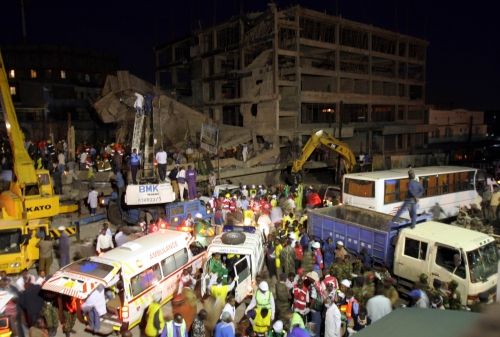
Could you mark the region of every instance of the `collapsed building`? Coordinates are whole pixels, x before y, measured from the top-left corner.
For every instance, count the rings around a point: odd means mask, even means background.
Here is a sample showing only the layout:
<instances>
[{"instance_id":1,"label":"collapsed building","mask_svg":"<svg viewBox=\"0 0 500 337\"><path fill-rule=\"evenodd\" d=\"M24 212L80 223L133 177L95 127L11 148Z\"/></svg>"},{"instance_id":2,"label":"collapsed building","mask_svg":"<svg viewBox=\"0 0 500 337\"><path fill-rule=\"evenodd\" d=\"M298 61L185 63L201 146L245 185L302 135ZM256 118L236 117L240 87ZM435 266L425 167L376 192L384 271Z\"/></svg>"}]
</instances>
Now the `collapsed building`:
<instances>
[{"instance_id":1,"label":"collapsed building","mask_svg":"<svg viewBox=\"0 0 500 337\"><path fill-rule=\"evenodd\" d=\"M133 75L126 71L118 71L116 75L108 75L100 97L94 104L95 109L103 122L116 124L115 142L126 144L131 143L136 113L134 103L136 98L135 92L144 96L151 95L152 101L151 138L155 139L156 149L163 147L172 151L185 153L190 148L193 152L187 159L201 169L202 175L206 175L210 170L220 170L220 178L232 178L251 173L261 174L278 171L283 167L279 162L279 151L269 142L263 139L252 129L228 125L217 125L211 118L176 100L152 84ZM203 138L201 133L204 127L216 130L217 134L212 136L213 144L203 144ZM248 148L248 159L244 162L241 153L243 145ZM143 135L143 144L148 136ZM260 169L251 169L258 165Z\"/></svg>"},{"instance_id":2,"label":"collapsed building","mask_svg":"<svg viewBox=\"0 0 500 337\"><path fill-rule=\"evenodd\" d=\"M156 47L156 84L178 100L200 111L220 125L232 125L250 129L284 150L292 144L299 150L314 130L322 129L347 143L356 154L367 154L373 159L375 168L391 167L394 157L410 153L417 154L425 150L432 127L427 124L425 102L425 81L427 41L419 38L297 6L282 9L271 3L265 11L239 15L219 24L195 31L185 38ZM338 156L330 153L333 160Z\"/></svg>"}]
</instances>

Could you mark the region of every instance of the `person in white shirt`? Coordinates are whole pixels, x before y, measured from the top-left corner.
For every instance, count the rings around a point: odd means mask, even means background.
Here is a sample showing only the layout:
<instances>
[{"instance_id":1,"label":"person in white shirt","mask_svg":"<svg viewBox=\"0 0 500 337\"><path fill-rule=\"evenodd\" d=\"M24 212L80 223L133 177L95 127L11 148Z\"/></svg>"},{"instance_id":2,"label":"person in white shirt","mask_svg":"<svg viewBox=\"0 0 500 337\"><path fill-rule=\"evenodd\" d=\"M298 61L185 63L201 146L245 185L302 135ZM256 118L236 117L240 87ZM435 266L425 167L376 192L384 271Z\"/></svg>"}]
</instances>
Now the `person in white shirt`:
<instances>
[{"instance_id":1,"label":"person in white shirt","mask_svg":"<svg viewBox=\"0 0 500 337\"><path fill-rule=\"evenodd\" d=\"M160 182L161 182L165 181L167 169L167 154L166 152L162 147L156 154L155 158L157 162L158 166L158 173L160 178Z\"/></svg>"},{"instance_id":2,"label":"person in white shirt","mask_svg":"<svg viewBox=\"0 0 500 337\"><path fill-rule=\"evenodd\" d=\"M97 239L96 250L97 254L100 255L100 254L108 251L114 248L114 246L113 241L111 236L107 235L106 230L106 228L103 228L100 233Z\"/></svg>"},{"instance_id":3,"label":"person in white shirt","mask_svg":"<svg viewBox=\"0 0 500 337\"><path fill-rule=\"evenodd\" d=\"M93 331L99 331L100 327L100 317L106 314L107 310L106 307L105 290L103 286L99 284L96 289L92 292L82 305L82 311L88 315L89 321L88 319L90 329Z\"/></svg>"},{"instance_id":4,"label":"person in white shirt","mask_svg":"<svg viewBox=\"0 0 500 337\"><path fill-rule=\"evenodd\" d=\"M181 202L184 201L184 191L187 190L186 173L186 171L184 167L182 165L179 169L179 171L177 174L177 181L179 189L180 196Z\"/></svg>"},{"instance_id":5,"label":"person in white shirt","mask_svg":"<svg viewBox=\"0 0 500 337\"><path fill-rule=\"evenodd\" d=\"M35 282L36 285L39 285L42 286L46 279L46 275L44 270L40 270L39 273L38 277Z\"/></svg>"},{"instance_id":6,"label":"person in white shirt","mask_svg":"<svg viewBox=\"0 0 500 337\"><path fill-rule=\"evenodd\" d=\"M179 295L182 294L182 289L187 288L194 289L196 285L196 279L191 275L190 270L187 268L183 270L181 277L179 280L178 290L177 294Z\"/></svg>"},{"instance_id":7,"label":"person in white shirt","mask_svg":"<svg viewBox=\"0 0 500 337\"><path fill-rule=\"evenodd\" d=\"M270 228L272 223L270 218L268 214L264 213L262 213L259 217L257 223L259 228L263 234L266 240L269 234Z\"/></svg>"},{"instance_id":8,"label":"person in white shirt","mask_svg":"<svg viewBox=\"0 0 500 337\"><path fill-rule=\"evenodd\" d=\"M19 291L21 291L21 292L25 290L25 285L28 283L35 284L36 280L34 275L30 274L27 269L26 269L22 271L21 275L16 281L16 286Z\"/></svg>"},{"instance_id":9,"label":"person in white shirt","mask_svg":"<svg viewBox=\"0 0 500 337\"><path fill-rule=\"evenodd\" d=\"M115 242L117 247L119 247L125 243L128 242L128 236L124 234L122 227L118 227L118 228L115 234Z\"/></svg>"},{"instance_id":10,"label":"person in white shirt","mask_svg":"<svg viewBox=\"0 0 500 337\"><path fill-rule=\"evenodd\" d=\"M367 314L371 321L373 323L388 314L392 311L392 305L390 300L384 294L384 289L383 284L378 284L376 288L375 296L369 299L366 306Z\"/></svg>"},{"instance_id":11,"label":"person in white shirt","mask_svg":"<svg viewBox=\"0 0 500 337\"><path fill-rule=\"evenodd\" d=\"M96 214L97 207L98 203L98 193L95 188L94 185L91 190L88 194L87 204L88 202L90 209L90 215L92 216Z\"/></svg>"},{"instance_id":12,"label":"person in white shirt","mask_svg":"<svg viewBox=\"0 0 500 337\"><path fill-rule=\"evenodd\" d=\"M340 311L335 303L332 303L327 310L325 316L325 328L324 337L341 337L341 315Z\"/></svg>"},{"instance_id":13,"label":"person in white shirt","mask_svg":"<svg viewBox=\"0 0 500 337\"><path fill-rule=\"evenodd\" d=\"M220 318L221 319L224 312L225 312L229 313L233 322L235 321L235 313L236 309L235 306L236 304L234 295L230 294L227 297L226 303L222 311Z\"/></svg>"}]
</instances>

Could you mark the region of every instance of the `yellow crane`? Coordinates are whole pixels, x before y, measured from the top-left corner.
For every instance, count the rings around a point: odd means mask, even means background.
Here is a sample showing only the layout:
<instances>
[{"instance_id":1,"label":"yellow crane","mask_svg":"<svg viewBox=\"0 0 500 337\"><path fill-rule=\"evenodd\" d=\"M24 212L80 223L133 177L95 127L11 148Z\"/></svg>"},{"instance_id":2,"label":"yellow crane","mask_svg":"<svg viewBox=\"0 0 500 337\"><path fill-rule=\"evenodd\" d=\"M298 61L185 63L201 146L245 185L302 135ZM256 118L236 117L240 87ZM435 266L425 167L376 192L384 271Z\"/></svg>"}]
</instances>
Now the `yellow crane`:
<instances>
[{"instance_id":1,"label":"yellow crane","mask_svg":"<svg viewBox=\"0 0 500 337\"><path fill-rule=\"evenodd\" d=\"M41 230L49 236L49 218L59 214L73 212L79 208L76 204L61 205L57 194L55 194L49 171L44 169L36 170L33 161L24 146L24 136L18 122L11 95L4 62L0 51L0 90L1 104L7 133L11 147L13 166L13 177L9 190L3 191L0 195L0 269L9 273L16 273L31 266L38 258L38 249L37 246Z\"/></svg>"},{"instance_id":2,"label":"yellow crane","mask_svg":"<svg viewBox=\"0 0 500 337\"><path fill-rule=\"evenodd\" d=\"M354 154L347 144L329 135L324 130L320 130L313 133L306 144L303 146L301 156L293 162L292 171L293 175L299 173L312 153L318 146L323 145L336 152L343 158L346 172L351 172L355 168L356 162L356 158Z\"/></svg>"}]
</instances>

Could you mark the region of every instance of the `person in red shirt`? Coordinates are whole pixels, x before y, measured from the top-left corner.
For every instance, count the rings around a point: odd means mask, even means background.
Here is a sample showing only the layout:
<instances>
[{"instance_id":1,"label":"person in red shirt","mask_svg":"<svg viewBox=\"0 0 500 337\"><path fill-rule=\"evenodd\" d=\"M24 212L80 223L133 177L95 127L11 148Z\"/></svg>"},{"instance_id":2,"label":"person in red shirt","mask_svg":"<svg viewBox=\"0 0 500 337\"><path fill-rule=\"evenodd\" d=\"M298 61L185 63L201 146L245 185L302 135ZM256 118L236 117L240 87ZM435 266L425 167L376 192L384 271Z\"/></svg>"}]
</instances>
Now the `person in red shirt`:
<instances>
[{"instance_id":1,"label":"person in red shirt","mask_svg":"<svg viewBox=\"0 0 500 337\"><path fill-rule=\"evenodd\" d=\"M308 307L310 299L309 298L309 292L307 287L305 286L302 278L299 278L296 284L293 289L293 299L294 297L293 306L293 311L298 313L302 316L303 320L309 311Z\"/></svg>"},{"instance_id":2,"label":"person in red shirt","mask_svg":"<svg viewBox=\"0 0 500 337\"><path fill-rule=\"evenodd\" d=\"M318 208L322 206L322 202L321 198L317 192L313 190L312 190L308 193L307 198L307 202L306 206L309 208Z\"/></svg>"},{"instance_id":3,"label":"person in red shirt","mask_svg":"<svg viewBox=\"0 0 500 337\"><path fill-rule=\"evenodd\" d=\"M294 249L295 253L295 270L298 270L301 266L302 261L303 257L303 249L298 240L297 242L296 240Z\"/></svg>"}]
</instances>

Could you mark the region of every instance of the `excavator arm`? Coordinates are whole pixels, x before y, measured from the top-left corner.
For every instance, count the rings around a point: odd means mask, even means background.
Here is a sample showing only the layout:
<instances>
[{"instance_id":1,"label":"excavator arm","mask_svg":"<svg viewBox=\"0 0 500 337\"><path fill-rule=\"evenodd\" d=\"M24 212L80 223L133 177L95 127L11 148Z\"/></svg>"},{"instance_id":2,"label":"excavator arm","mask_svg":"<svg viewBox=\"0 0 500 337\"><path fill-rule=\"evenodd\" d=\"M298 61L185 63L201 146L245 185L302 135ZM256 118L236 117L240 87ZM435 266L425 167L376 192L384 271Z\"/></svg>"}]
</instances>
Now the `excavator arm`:
<instances>
[{"instance_id":1,"label":"excavator arm","mask_svg":"<svg viewBox=\"0 0 500 337\"><path fill-rule=\"evenodd\" d=\"M345 165L346 171L349 172L353 170L356 163L356 159L354 154L347 144L329 135L325 132L323 130L319 130L311 135L311 136L307 143L303 147L301 156L293 162L292 173L296 173L300 172L302 168L314 150L321 144L326 146L332 150L336 152L343 158Z\"/></svg>"}]
</instances>

